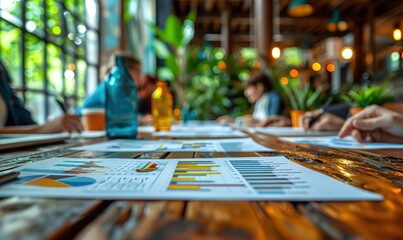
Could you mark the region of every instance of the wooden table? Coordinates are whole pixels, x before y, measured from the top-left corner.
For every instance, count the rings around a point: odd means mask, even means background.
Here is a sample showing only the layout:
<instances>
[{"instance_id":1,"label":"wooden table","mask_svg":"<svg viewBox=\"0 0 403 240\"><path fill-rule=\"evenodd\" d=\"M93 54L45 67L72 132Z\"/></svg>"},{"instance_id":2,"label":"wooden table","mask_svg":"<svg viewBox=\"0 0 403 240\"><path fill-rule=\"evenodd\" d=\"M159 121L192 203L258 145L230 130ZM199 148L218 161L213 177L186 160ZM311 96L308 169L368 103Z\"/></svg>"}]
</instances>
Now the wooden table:
<instances>
[{"instance_id":1,"label":"wooden table","mask_svg":"<svg viewBox=\"0 0 403 240\"><path fill-rule=\"evenodd\" d=\"M349 239L353 238L370 239L403 239L403 195L402 191L403 181L403 150L353 151L301 145L281 141L274 137L257 134L250 134L260 144L278 150L273 153L259 153L255 152L245 153L138 153L127 157L140 158L188 158L197 157L206 158L230 156L234 157L283 155L292 161L346 183L384 195L385 200L380 202L361 201L355 202L314 202L246 201L237 202L191 201L123 201L32 199L11 198L2 200L0 204L0 239L10 238L21 239L26 237L50 239L66 239L70 238L99 240L106 239L327 239ZM40 160L55 156L65 156L98 157L93 153L79 153L66 149L72 146L105 140L103 139L85 141L71 140L63 144L47 146L0 154L0 170L17 162L23 163Z\"/></svg>"}]
</instances>

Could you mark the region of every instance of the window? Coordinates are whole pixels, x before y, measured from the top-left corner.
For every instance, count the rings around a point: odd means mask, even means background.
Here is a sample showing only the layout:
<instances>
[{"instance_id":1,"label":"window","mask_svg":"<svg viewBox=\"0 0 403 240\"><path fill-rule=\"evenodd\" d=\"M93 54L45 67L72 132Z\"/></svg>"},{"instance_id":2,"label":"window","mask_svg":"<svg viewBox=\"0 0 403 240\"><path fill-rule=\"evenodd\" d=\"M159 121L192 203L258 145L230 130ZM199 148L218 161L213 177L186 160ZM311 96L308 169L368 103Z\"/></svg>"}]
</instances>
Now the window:
<instances>
[{"instance_id":1,"label":"window","mask_svg":"<svg viewBox=\"0 0 403 240\"><path fill-rule=\"evenodd\" d=\"M100 31L99 27L100 9L99 0L0 0L0 57L9 71L13 81L12 86L25 103L26 107L31 111L38 123L42 123L56 114L61 114L61 110L56 103L55 99L63 100L69 109L74 109L80 105L86 94L98 82L99 70L99 51Z\"/></svg>"}]
</instances>

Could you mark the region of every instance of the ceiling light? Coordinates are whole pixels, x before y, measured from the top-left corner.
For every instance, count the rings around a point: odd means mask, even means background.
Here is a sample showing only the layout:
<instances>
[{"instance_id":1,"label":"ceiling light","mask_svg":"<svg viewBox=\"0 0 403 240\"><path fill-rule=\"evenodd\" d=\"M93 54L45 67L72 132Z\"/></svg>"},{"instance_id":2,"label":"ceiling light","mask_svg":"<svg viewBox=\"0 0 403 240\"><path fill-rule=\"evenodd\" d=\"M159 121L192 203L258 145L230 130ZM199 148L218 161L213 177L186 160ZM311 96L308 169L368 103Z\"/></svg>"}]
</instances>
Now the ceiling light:
<instances>
[{"instance_id":1,"label":"ceiling light","mask_svg":"<svg viewBox=\"0 0 403 240\"><path fill-rule=\"evenodd\" d=\"M299 17L305 17L311 15L313 12L314 11L313 6L308 3L307 0L292 0L288 7L288 13L290 16Z\"/></svg>"}]
</instances>

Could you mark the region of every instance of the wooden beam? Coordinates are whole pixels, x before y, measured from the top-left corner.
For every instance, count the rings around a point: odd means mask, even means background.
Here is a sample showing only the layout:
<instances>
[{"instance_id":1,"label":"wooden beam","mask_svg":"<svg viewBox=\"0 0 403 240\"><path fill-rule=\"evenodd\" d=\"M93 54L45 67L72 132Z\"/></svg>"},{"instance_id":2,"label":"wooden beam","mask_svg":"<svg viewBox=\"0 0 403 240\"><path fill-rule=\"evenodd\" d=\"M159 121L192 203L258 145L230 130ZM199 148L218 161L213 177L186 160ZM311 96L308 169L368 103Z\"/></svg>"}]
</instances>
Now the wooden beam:
<instances>
[{"instance_id":1,"label":"wooden beam","mask_svg":"<svg viewBox=\"0 0 403 240\"><path fill-rule=\"evenodd\" d=\"M258 50L259 53L266 62L269 63L272 61L271 53L273 34L273 0L255 0L255 31L256 41L255 46Z\"/></svg>"},{"instance_id":2,"label":"wooden beam","mask_svg":"<svg viewBox=\"0 0 403 240\"><path fill-rule=\"evenodd\" d=\"M207 12L213 11L212 10L214 6L214 0L205 0L205 6L204 8L206 11Z\"/></svg>"},{"instance_id":3,"label":"wooden beam","mask_svg":"<svg viewBox=\"0 0 403 240\"><path fill-rule=\"evenodd\" d=\"M223 37L222 38L222 34L205 34L204 37L205 41L214 42L221 42ZM251 39L249 34L233 34L232 37L233 41L238 42L238 41L249 42Z\"/></svg>"},{"instance_id":4,"label":"wooden beam","mask_svg":"<svg viewBox=\"0 0 403 240\"><path fill-rule=\"evenodd\" d=\"M369 47L368 45L369 51L369 61L370 59L369 65L369 69L372 74L373 75L376 71L376 53L375 36L376 32L375 25L375 11L374 0L371 0L368 9L368 13L369 33Z\"/></svg>"},{"instance_id":5,"label":"wooden beam","mask_svg":"<svg viewBox=\"0 0 403 240\"><path fill-rule=\"evenodd\" d=\"M356 22L354 26L354 41L353 45L354 51L353 66L352 64L353 70L353 81L358 84L361 83L362 74L364 73L365 69L365 55L364 32L363 30L364 26L364 22Z\"/></svg>"},{"instance_id":6,"label":"wooden beam","mask_svg":"<svg viewBox=\"0 0 403 240\"><path fill-rule=\"evenodd\" d=\"M233 47L233 43L231 27L231 8L227 1L225 1L225 8L222 14L221 37L221 45L222 47L226 52L229 57L232 53Z\"/></svg>"},{"instance_id":7,"label":"wooden beam","mask_svg":"<svg viewBox=\"0 0 403 240\"><path fill-rule=\"evenodd\" d=\"M244 0L242 7L242 10L246 11L250 11L248 10L250 9L252 4L252 0Z\"/></svg>"}]
</instances>

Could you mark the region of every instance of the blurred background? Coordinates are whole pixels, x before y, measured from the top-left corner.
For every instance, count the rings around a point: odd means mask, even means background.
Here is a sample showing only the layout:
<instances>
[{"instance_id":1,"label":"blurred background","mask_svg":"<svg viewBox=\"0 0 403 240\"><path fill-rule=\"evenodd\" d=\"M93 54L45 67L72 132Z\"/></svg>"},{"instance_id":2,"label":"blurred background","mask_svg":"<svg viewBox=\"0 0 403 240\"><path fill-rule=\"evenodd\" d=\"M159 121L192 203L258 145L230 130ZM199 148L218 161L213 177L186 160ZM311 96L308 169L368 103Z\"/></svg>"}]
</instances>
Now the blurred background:
<instances>
[{"instance_id":1,"label":"blurred background","mask_svg":"<svg viewBox=\"0 0 403 240\"><path fill-rule=\"evenodd\" d=\"M103 69L114 52L121 50L128 51L141 60L143 74L157 75L159 79L182 84L186 94L186 103L195 119L214 119L219 116L228 114L234 117L250 112L250 105L243 95L242 82L247 80L254 71L268 72L278 89L292 81L297 81L316 89L320 88L323 94L342 94L354 85L388 82L395 91L395 101L403 101L403 41L401 35L403 24L403 1L373 0L162 0L0 0L0 58L11 74L12 86L39 123L61 115L62 111L54 99L61 99L67 104L69 112L74 112L86 96L94 90L103 77ZM285 106L288 99L284 96Z\"/></svg>"}]
</instances>

